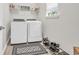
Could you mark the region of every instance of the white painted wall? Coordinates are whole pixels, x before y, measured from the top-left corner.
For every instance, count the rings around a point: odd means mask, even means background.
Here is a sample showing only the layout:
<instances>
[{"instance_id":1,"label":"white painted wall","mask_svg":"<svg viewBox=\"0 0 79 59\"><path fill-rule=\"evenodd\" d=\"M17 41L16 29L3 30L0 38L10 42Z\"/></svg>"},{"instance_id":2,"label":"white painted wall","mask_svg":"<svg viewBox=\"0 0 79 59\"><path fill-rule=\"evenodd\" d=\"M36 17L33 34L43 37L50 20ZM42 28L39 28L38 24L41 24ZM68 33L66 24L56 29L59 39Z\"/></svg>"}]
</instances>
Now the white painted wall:
<instances>
[{"instance_id":1,"label":"white painted wall","mask_svg":"<svg viewBox=\"0 0 79 59\"><path fill-rule=\"evenodd\" d=\"M2 37L3 33L3 32L4 31L0 30L0 56L2 54L1 50L2 52L2 43L3 35Z\"/></svg>"},{"instance_id":2,"label":"white painted wall","mask_svg":"<svg viewBox=\"0 0 79 59\"><path fill-rule=\"evenodd\" d=\"M3 4L0 4L0 26L3 26L3 13L2 10L3 12L2 6L3 8ZM0 54L2 54L2 46L3 34L3 30L0 30Z\"/></svg>"},{"instance_id":3,"label":"white painted wall","mask_svg":"<svg viewBox=\"0 0 79 59\"><path fill-rule=\"evenodd\" d=\"M9 5L10 4L6 3L4 4L3 5L3 25L5 28L3 32L3 37L4 35L3 40L3 49L4 51L7 45L7 41L8 42L10 35L9 37L10 33L10 16L9 9Z\"/></svg>"},{"instance_id":4,"label":"white painted wall","mask_svg":"<svg viewBox=\"0 0 79 59\"><path fill-rule=\"evenodd\" d=\"M3 4L0 4L0 16L1 14L0 18L2 19L2 23L1 21L3 27L4 25L5 29L4 28L2 35L3 33L2 38L3 39L0 39L2 47L0 49L2 49L1 52L1 54L3 54L5 49L7 45L7 42L9 38L10 28L10 21L9 8L9 4L5 3L1 3Z\"/></svg>"},{"instance_id":5,"label":"white painted wall","mask_svg":"<svg viewBox=\"0 0 79 59\"><path fill-rule=\"evenodd\" d=\"M41 10L39 11L41 11L40 16L41 21L43 21L43 30L45 38L47 35L50 41L51 39L51 41L59 43L61 48L70 54L73 54L73 47L75 46L79 47L79 25L78 27L79 23L79 4L69 4L65 3L67 4L59 4L59 11L60 15L59 18L53 19L46 19L45 16L45 9L46 5L44 4L39 5L41 6Z\"/></svg>"},{"instance_id":6,"label":"white painted wall","mask_svg":"<svg viewBox=\"0 0 79 59\"><path fill-rule=\"evenodd\" d=\"M28 11L24 11L20 10L20 6L30 6L30 8L31 8L33 4L31 3L20 3L16 4L15 2L14 6L15 4L15 8L16 10L12 12L14 13L11 13L11 17L13 21L14 18L26 19L24 20L29 19L37 19L37 17L36 13L31 11L32 10Z\"/></svg>"}]
</instances>

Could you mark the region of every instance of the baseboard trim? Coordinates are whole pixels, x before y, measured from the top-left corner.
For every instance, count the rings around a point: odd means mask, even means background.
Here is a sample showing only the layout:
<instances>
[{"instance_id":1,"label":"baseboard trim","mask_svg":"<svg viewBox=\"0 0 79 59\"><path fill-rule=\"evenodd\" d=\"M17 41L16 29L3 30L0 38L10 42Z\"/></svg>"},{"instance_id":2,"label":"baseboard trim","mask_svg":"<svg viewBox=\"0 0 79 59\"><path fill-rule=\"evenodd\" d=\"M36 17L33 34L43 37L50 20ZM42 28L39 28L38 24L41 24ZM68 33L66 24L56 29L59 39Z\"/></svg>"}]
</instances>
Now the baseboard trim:
<instances>
[{"instance_id":1,"label":"baseboard trim","mask_svg":"<svg viewBox=\"0 0 79 59\"><path fill-rule=\"evenodd\" d=\"M6 43L2 51L2 55L4 55L4 53L7 47L7 45Z\"/></svg>"},{"instance_id":2,"label":"baseboard trim","mask_svg":"<svg viewBox=\"0 0 79 59\"><path fill-rule=\"evenodd\" d=\"M8 39L4 47L3 48L2 53L1 51L1 55L4 55L5 51L6 51L7 45L9 41L9 39Z\"/></svg>"}]
</instances>

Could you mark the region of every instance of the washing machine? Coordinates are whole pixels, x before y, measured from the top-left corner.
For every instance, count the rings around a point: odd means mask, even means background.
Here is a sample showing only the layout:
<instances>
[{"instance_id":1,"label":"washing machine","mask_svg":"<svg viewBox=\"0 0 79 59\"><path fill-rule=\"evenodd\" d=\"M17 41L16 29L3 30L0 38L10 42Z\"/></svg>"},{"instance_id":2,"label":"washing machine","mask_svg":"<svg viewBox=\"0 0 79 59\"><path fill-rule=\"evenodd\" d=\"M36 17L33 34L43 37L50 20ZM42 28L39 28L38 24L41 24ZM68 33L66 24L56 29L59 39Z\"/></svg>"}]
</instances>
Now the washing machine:
<instances>
[{"instance_id":1,"label":"washing machine","mask_svg":"<svg viewBox=\"0 0 79 59\"><path fill-rule=\"evenodd\" d=\"M26 23L24 19L14 19L11 23L11 44L13 44L26 43L27 41L27 21Z\"/></svg>"}]
</instances>

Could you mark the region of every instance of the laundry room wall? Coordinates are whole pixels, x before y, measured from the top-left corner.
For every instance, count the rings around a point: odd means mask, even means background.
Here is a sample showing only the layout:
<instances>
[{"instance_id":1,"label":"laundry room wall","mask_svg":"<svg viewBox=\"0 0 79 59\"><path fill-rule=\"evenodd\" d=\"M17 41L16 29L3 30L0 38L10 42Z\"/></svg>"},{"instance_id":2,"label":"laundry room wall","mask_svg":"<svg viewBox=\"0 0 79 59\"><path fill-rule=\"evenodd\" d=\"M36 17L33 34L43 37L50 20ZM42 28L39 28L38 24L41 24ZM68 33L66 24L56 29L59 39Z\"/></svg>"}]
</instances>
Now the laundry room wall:
<instances>
[{"instance_id":1,"label":"laundry room wall","mask_svg":"<svg viewBox=\"0 0 79 59\"><path fill-rule=\"evenodd\" d=\"M15 3L14 6L15 4L15 9L17 9L12 12L11 13L11 17L12 19L11 20L15 18L26 19L24 20L29 19L38 19L37 16L37 14L31 10L27 11L28 10L21 10L20 7L23 6L29 6L30 8L31 9L33 5L33 3Z\"/></svg>"},{"instance_id":2,"label":"laundry room wall","mask_svg":"<svg viewBox=\"0 0 79 59\"><path fill-rule=\"evenodd\" d=\"M0 26L3 26L3 11L2 13L3 9L2 8L3 6L4 5L0 4ZM3 38L3 30L0 30L0 56L2 53L2 44L3 40L2 42Z\"/></svg>"},{"instance_id":3,"label":"laundry room wall","mask_svg":"<svg viewBox=\"0 0 79 59\"><path fill-rule=\"evenodd\" d=\"M4 3L3 6L3 25L5 28L3 34L3 50L5 50L8 42L10 38L10 22L11 24L10 19L9 6L9 4L8 3Z\"/></svg>"},{"instance_id":4,"label":"laundry room wall","mask_svg":"<svg viewBox=\"0 0 79 59\"><path fill-rule=\"evenodd\" d=\"M74 46L79 47L79 25L78 27L79 23L79 4L77 3L59 3L58 5L59 11L59 15L60 13L59 18L47 18L45 17L46 9L46 4L40 4L40 10L41 8L40 13L40 18L43 23L43 33L44 37L48 37L49 40L53 42L59 43L61 48L65 51L70 54L73 54L73 47L76 47Z\"/></svg>"},{"instance_id":5,"label":"laundry room wall","mask_svg":"<svg viewBox=\"0 0 79 59\"><path fill-rule=\"evenodd\" d=\"M0 18L2 18L2 26L5 27L3 30L2 40L0 40L1 42L2 47L0 49L2 49L0 54L3 54L5 50L9 39L10 31L10 17L9 13L10 15L9 10L9 4L7 3L4 3L0 4L1 7L0 6L1 10L0 8L0 13L1 17Z\"/></svg>"}]
</instances>

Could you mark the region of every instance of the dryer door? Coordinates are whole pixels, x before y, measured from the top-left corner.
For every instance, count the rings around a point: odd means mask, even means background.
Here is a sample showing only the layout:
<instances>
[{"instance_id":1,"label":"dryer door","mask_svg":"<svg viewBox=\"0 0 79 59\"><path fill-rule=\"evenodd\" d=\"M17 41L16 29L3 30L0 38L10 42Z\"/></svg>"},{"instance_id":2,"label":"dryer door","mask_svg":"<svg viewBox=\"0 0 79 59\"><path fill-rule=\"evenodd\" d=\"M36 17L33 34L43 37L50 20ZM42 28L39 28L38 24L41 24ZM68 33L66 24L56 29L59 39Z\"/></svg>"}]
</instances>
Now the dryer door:
<instances>
[{"instance_id":1,"label":"dryer door","mask_svg":"<svg viewBox=\"0 0 79 59\"><path fill-rule=\"evenodd\" d=\"M31 42L42 41L42 29L41 22L39 21L29 21L28 24L28 42Z\"/></svg>"}]
</instances>

